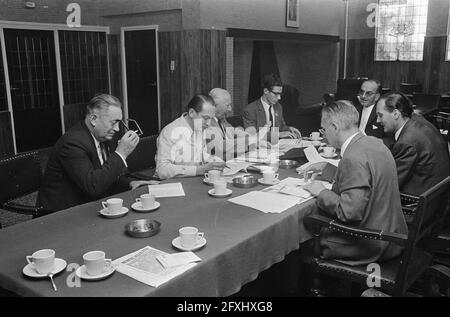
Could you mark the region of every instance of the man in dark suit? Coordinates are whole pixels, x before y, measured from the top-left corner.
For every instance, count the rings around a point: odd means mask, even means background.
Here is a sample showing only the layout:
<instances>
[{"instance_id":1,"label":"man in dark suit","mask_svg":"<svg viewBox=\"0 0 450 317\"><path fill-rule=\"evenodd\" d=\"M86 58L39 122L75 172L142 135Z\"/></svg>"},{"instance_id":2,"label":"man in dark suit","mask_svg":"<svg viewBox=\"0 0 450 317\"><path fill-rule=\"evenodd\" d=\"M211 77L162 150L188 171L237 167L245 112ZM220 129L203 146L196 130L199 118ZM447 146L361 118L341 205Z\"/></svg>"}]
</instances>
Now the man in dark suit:
<instances>
[{"instance_id":1,"label":"man in dark suit","mask_svg":"<svg viewBox=\"0 0 450 317\"><path fill-rule=\"evenodd\" d=\"M398 93L394 93L384 96L377 102L377 110L378 120L383 127L385 132L394 134L395 138L395 143L390 148L396 162L400 192L418 196L442 180L450 174L450 159L446 144L439 131L421 116L417 114L413 114L413 109L409 100L405 95Z\"/></svg>"},{"instance_id":2,"label":"man in dark suit","mask_svg":"<svg viewBox=\"0 0 450 317\"><path fill-rule=\"evenodd\" d=\"M301 133L295 127L287 126L284 119L282 107L279 103L283 89L283 85L281 80L278 75L270 74L263 77L263 95L258 99L246 106L243 111L243 117L244 127L247 131L251 131L247 129L251 127L257 132L263 131L263 133L268 133L270 128L277 128L279 132L278 138L301 138Z\"/></svg>"},{"instance_id":3,"label":"man in dark suit","mask_svg":"<svg viewBox=\"0 0 450 317\"><path fill-rule=\"evenodd\" d=\"M376 104L380 97L382 87L380 81L374 79L370 79L363 82L360 90L357 97L359 104L355 105L358 111L359 115L358 128L368 136L373 136L382 139L385 144L388 145L393 142L392 137L385 134L381 125L377 121Z\"/></svg>"},{"instance_id":4,"label":"man in dark suit","mask_svg":"<svg viewBox=\"0 0 450 317\"><path fill-rule=\"evenodd\" d=\"M129 184L127 180L123 177L127 170L126 158L134 149L139 141L138 135L133 131L127 131L120 140L115 150L106 143L112 140L114 136L119 130L119 123L122 119L121 102L111 95L104 94L93 97L87 106L87 114L84 120L75 125L58 140L51 153L38 196L38 202L45 208L53 211L57 211L98 199L114 193L128 189L128 185L136 188L140 181L135 181Z\"/></svg>"},{"instance_id":5,"label":"man in dark suit","mask_svg":"<svg viewBox=\"0 0 450 317\"><path fill-rule=\"evenodd\" d=\"M351 102L345 101L338 101L323 107L321 125L327 140L333 147L341 149L342 158L338 165L332 190L328 190L319 182L313 181L303 187L317 197L317 202L320 212L357 227L407 234L407 226L402 212L395 163L389 149L378 139L363 135L357 126L358 114ZM397 246L388 242L362 239L350 237L324 228L321 233L320 242L323 258L338 260L349 265L362 265L390 259L400 254L401 249ZM305 170L305 179L309 171L322 171L328 163L316 163Z\"/></svg>"}]
</instances>

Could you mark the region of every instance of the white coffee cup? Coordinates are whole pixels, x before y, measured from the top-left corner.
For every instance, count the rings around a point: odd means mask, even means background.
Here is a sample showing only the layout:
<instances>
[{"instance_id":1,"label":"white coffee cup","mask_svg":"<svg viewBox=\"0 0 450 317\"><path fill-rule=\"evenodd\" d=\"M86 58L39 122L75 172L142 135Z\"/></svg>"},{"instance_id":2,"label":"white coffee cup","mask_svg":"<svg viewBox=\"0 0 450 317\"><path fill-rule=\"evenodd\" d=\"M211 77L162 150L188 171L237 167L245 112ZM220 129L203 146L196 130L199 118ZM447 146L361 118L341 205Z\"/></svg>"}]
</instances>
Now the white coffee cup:
<instances>
[{"instance_id":1,"label":"white coffee cup","mask_svg":"<svg viewBox=\"0 0 450 317\"><path fill-rule=\"evenodd\" d=\"M181 246L182 246L186 248L191 248L198 244L200 239L204 237L204 233L202 232L198 232L198 229L194 227L183 227L179 229L180 242Z\"/></svg>"},{"instance_id":2,"label":"white coffee cup","mask_svg":"<svg viewBox=\"0 0 450 317\"><path fill-rule=\"evenodd\" d=\"M323 150L323 154L326 156L330 157L334 155L335 153L335 148L333 147L324 147Z\"/></svg>"},{"instance_id":3,"label":"white coffee cup","mask_svg":"<svg viewBox=\"0 0 450 317\"><path fill-rule=\"evenodd\" d=\"M112 198L105 201L102 201L102 204L103 208L107 208L111 213L118 213L122 211L123 201L123 199L117 198Z\"/></svg>"},{"instance_id":4,"label":"white coffee cup","mask_svg":"<svg viewBox=\"0 0 450 317\"><path fill-rule=\"evenodd\" d=\"M226 194L227 190L227 180L224 178L220 178L214 182L214 194L218 195L222 195Z\"/></svg>"},{"instance_id":5,"label":"white coffee cup","mask_svg":"<svg viewBox=\"0 0 450 317\"><path fill-rule=\"evenodd\" d=\"M38 273L42 274L46 274L51 272L54 270L55 256L55 251L51 249L43 249L35 252L30 256L26 256L27 261Z\"/></svg>"},{"instance_id":6,"label":"white coffee cup","mask_svg":"<svg viewBox=\"0 0 450 317\"><path fill-rule=\"evenodd\" d=\"M221 176L221 171L217 170L211 170L204 174L204 176L207 180L208 181L212 183L219 179Z\"/></svg>"},{"instance_id":7,"label":"white coffee cup","mask_svg":"<svg viewBox=\"0 0 450 317\"><path fill-rule=\"evenodd\" d=\"M277 178L278 179L279 174L272 170L267 170L263 172L263 177L264 183L270 184L274 182Z\"/></svg>"},{"instance_id":8,"label":"white coffee cup","mask_svg":"<svg viewBox=\"0 0 450 317\"><path fill-rule=\"evenodd\" d=\"M320 138L320 132L312 132L310 136L311 140L319 140Z\"/></svg>"},{"instance_id":9,"label":"white coffee cup","mask_svg":"<svg viewBox=\"0 0 450 317\"><path fill-rule=\"evenodd\" d=\"M94 276L99 275L105 271L110 265L111 267L111 259L105 259L105 252L101 251L92 251L85 253L83 256L84 264L86 268L86 273L89 275Z\"/></svg>"},{"instance_id":10,"label":"white coffee cup","mask_svg":"<svg viewBox=\"0 0 450 317\"><path fill-rule=\"evenodd\" d=\"M152 194L144 194L139 197L141 198L136 198L136 202L140 202L143 208L145 209L149 209L154 207L155 201L155 196Z\"/></svg>"}]
</instances>

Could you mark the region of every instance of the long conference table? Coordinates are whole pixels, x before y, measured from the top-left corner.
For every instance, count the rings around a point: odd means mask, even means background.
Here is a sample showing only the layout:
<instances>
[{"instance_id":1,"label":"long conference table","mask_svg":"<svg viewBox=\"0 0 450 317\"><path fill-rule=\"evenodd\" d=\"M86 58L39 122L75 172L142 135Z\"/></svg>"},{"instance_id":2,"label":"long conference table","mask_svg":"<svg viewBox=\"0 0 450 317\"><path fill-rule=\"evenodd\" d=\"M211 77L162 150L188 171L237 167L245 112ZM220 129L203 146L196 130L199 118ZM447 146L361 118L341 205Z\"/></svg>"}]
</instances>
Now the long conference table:
<instances>
[{"instance_id":1,"label":"long conference table","mask_svg":"<svg viewBox=\"0 0 450 317\"><path fill-rule=\"evenodd\" d=\"M227 296L238 292L243 285L256 279L259 273L285 258L290 252L299 249L299 244L311 238L310 233L305 229L302 219L316 208L314 198L278 214L268 214L229 202L228 199L250 191L263 189L262 184L246 189L229 186L234 192L227 198L212 198L206 192L211 188L203 183L201 177L175 179L165 182L182 182L186 197L159 198L162 207L152 213L140 213L133 211L130 207L137 197L148 191L147 186L113 196L125 199L123 204L131 210L125 217L109 219L100 216L101 200L78 206L0 230L0 288L20 296L130 296L134 297L149 296L189 297L198 296ZM140 282L117 271L106 279L98 281L80 281L79 287L74 287L74 264L83 265L82 255L88 251L97 250L105 251L107 258L116 259L146 246L150 246L168 253L180 252L170 244L178 234L178 229L184 226L194 226L204 233L207 243L205 247L195 252L203 260L191 269L155 288ZM21 271L27 263L25 257L40 249L49 248L56 250L56 257L64 259L69 267L53 278L58 289L54 291L48 278L34 279L25 276ZM126 234L124 227L130 221L144 218L154 219L162 223L159 234L146 238L134 238ZM280 179L290 176L297 177L296 171L279 169Z\"/></svg>"}]
</instances>

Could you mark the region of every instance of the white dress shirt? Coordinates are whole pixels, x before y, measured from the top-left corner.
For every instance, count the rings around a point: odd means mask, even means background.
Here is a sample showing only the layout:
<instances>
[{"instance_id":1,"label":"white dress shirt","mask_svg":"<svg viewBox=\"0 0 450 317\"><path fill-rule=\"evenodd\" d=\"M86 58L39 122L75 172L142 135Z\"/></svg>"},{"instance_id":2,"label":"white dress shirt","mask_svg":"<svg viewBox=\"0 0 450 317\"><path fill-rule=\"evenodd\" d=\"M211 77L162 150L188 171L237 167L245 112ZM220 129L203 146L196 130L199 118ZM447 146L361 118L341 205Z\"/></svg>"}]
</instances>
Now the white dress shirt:
<instances>
[{"instance_id":1,"label":"white dress shirt","mask_svg":"<svg viewBox=\"0 0 450 317\"><path fill-rule=\"evenodd\" d=\"M270 121L270 117L269 113L270 105L263 100L263 98L260 98L262 104L265 111L266 117L266 124ZM275 115L273 106L271 110L273 120L275 120ZM272 122L272 126L274 126L275 122Z\"/></svg>"},{"instance_id":2,"label":"white dress shirt","mask_svg":"<svg viewBox=\"0 0 450 317\"><path fill-rule=\"evenodd\" d=\"M361 119L359 127L359 128L365 135L365 132L366 126L373 108L374 108L375 104L368 107L363 107L361 115Z\"/></svg>"},{"instance_id":3,"label":"white dress shirt","mask_svg":"<svg viewBox=\"0 0 450 317\"><path fill-rule=\"evenodd\" d=\"M184 113L180 118L176 119L165 127L163 129L158 137L157 142L156 167L155 176L164 179L175 177L196 176L197 167L204 163L213 162L223 162L220 158L210 155L206 152L206 143L204 138L204 134L200 131L193 131L186 120Z\"/></svg>"},{"instance_id":4,"label":"white dress shirt","mask_svg":"<svg viewBox=\"0 0 450 317\"><path fill-rule=\"evenodd\" d=\"M394 137L395 135L395 141L397 141L399 137L401 132L405 125L407 121L400 127L401 128L396 131Z\"/></svg>"}]
</instances>

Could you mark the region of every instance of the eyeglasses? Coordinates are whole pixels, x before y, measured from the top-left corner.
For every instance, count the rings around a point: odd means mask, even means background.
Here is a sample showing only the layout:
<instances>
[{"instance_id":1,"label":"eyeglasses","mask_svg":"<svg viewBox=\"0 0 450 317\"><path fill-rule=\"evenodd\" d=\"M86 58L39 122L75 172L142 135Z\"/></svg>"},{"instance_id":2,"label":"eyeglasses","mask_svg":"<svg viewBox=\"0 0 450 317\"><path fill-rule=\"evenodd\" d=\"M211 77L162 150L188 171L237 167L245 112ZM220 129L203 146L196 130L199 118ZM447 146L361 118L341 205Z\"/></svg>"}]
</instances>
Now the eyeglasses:
<instances>
[{"instance_id":1,"label":"eyeglasses","mask_svg":"<svg viewBox=\"0 0 450 317\"><path fill-rule=\"evenodd\" d=\"M282 92L275 92L271 90L269 91L274 94L276 96L280 96L281 97Z\"/></svg>"},{"instance_id":2,"label":"eyeglasses","mask_svg":"<svg viewBox=\"0 0 450 317\"><path fill-rule=\"evenodd\" d=\"M375 95L377 93L375 92L369 91L359 90L358 95L363 97L364 96L366 95L367 97L371 97Z\"/></svg>"},{"instance_id":3,"label":"eyeglasses","mask_svg":"<svg viewBox=\"0 0 450 317\"><path fill-rule=\"evenodd\" d=\"M131 130L137 133L138 137L139 136L143 135L143 132L136 120L132 119L126 119L120 121L127 132ZM124 122L126 121L127 123Z\"/></svg>"}]
</instances>

